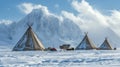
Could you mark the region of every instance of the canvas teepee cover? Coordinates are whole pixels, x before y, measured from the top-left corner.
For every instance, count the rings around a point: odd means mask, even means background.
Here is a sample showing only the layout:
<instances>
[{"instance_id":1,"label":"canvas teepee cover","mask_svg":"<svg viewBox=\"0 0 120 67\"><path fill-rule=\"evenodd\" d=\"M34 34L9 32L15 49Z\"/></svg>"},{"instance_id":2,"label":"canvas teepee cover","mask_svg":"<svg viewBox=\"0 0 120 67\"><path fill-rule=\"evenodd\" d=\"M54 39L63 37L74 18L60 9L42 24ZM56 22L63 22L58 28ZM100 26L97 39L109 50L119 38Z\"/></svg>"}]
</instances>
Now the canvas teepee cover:
<instances>
[{"instance_id":1,"label":"canvas teepee cover","mask_svg":"<svg viewBox=\"0 0 120 67\"><path fill-rule=\"evenodd\" d=\"M13 51L23 51L36 50L44 50L45 49L43 45L39 40L35 34L32 30L32 29L29 25L29 27L25 33L22 37L18 42L14 48L13 47Z\"/></svg>"},{"instance_id":2,"label":"canvas teepee cover","mask_svg":"<svg viewBox=\"0 0 120 67\"><path fill-rule=\"evenodd\" d=\"M86 34L82 41L81 42L76 48L76 50L85 50L96 49L96 46L95 48L94 44L90 39L87 34Z\"/></svg>"},{"instance_id":3,"label":"canvas teepee cover","mask_svg":"<svg viewBox=\"0 0 120 67\"><path fill-rule=\"evenodd\" d=\"M99 48L99 49L106 50L112 50L112 48L107 38L105 38L104 42L102 44Z\"/></svg>"}]
</instances>

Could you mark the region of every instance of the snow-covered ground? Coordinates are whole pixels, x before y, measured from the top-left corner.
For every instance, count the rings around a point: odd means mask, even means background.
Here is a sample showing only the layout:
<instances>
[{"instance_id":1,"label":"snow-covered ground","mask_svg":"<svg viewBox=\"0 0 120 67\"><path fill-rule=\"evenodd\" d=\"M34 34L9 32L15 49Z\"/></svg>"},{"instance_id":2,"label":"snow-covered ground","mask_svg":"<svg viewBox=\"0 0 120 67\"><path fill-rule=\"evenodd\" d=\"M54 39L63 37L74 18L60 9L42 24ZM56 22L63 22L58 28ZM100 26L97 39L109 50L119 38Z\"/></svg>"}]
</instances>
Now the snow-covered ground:
<instances>
[{"instance_id":1,"label":"snow-covered ground","mask_svg":"<svg viewBox=\"0 0 120 67\"><path fill-rule=\"evenodd\" d=\"M10 52L5 51L1 51L0 54L0 67L97 67L95 66L100 67L120 67L120 54L119 50L112 50L114 51L110 50L109 51L107 50L102 51L92 50L82 50L80 51L59 51L55 52L39 51L24 51L16 52L8 51Z\"/></svg>"}]
</instances>

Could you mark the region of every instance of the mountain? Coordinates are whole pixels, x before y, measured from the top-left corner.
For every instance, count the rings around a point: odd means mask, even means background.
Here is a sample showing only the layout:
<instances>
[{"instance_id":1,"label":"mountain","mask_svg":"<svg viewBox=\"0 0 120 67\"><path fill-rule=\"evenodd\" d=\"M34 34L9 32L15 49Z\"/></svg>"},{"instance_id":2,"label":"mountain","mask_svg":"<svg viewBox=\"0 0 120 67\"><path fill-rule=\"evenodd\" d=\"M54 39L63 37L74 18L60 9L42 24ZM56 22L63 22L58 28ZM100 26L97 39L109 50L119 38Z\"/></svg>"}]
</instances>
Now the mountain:
<instances>
[{"instance_id":1,"label":"mountain","mask_svg":"<svg viewBox=\"0 0 120 67\"><path fill-rule=\"evenodd\" d=\"M13 24L7 25L3 23L0 24L0 33L1 31L0 36L0 45L4 45L2 46L7 45L11 44L11 42L13 39L12 38L14 34L12 33L15 31L14 28L16 24L15 21Z\"/></svg>"},{"instance_id":2,"label":"mountain","mask_svg":"<svg viewBox=\"0 0 120 67\"><path fill-rule=\"evenodd\" d=\"M72 21L64 17L62 17L62 21L60 17L61 16L57 16L53 14L47 13L46 14L43 10L39 9L36 9L34 10L29 14L23 18L23 19L18 22L14 22L11 24L10 25L0 24L0 33L1 31L0 35L1 39L0 40L1 45L6 46L6 45L9 46L13 47L19 40L25 32L27 30L28 26L28 24L32 25L32 28L33 30L37 35L41 41L45 46L46 47L53 47L53 46L58 48L61 45L65 43L70 44L75 47L79 44L84 36L84 32L88 32L88 34L90 37L95 43L98 46L103 42L105 37L109 37L108 38L111 42L113 47L120 47L119 45L120 41L119 42L120 38L120 37L113 32L110 28L101 26L97 27L98 28L96 31L96 28L89 26L88 25L89 29L84 29L83 30L82 25L78 25Z\"/></svg>"},{"instance_id":3,"label":"mountain","mask_svg":"<svg viewBox=\"0 0 120 67\"><path fill-rule=\"evenodd\" d=\"M56 16L51 14L47 14L43 12L44 11L37 9L39 10L34 10L24 18L16 24L15 34L13 38L14 46L17 42L22 36L26 30L28 26L28 24L32 24L33 31L36 33L41 41L45 46L46 47L53 47L53 46L58 48L61 45L65 43L70 44L73 46L78 44L82 36L82 33L78 25L77 25L71 21L65 18L61 21L59 18L59 17Z\"/></svg>"}]
</instances>

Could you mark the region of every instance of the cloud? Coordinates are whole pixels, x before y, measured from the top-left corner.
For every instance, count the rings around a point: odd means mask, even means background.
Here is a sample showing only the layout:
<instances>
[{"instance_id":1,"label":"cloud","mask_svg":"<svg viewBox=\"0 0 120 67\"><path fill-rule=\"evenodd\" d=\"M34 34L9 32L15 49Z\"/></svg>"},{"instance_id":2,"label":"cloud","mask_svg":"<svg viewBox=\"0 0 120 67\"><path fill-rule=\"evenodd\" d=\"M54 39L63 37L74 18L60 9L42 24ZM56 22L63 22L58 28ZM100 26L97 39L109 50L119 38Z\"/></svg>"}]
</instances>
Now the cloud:
<instances>
[{"instance_id":1,"label":"cloud","mask_svg":"<svg viewBox=\"0 0 120 67\"><path fill-rule=\"evenodd\" d=\"M64 19L66 18L79 26L82 32L89 32L89 34L92 38L95 42L96 41L97 44L102 42L105 37L108 37L111 41L112 39L112 44L117 44L119 43L120 31L120 11L116 10L111 10L111 13L109 15L105 14L102 14L99 10L94 7L91 6L87 1L83 0L80 2L77 0L73 0L71 4L72 8L77 11L77 14L72 13L64 10L62 10L61 14Z\"/></svg>"},{"instance_id":2,"label":"cloud","mask_svg":"<svg viewBox=\"0 0 120 67\"><path fill-rule=\"evenodd\" d=\"M4 20L0 20L0 24L3 24L8 25L13 23L13 21L9 20L2 19Z\"/></svg>"},{"instance_id":3,"label":"cloud","mask_svg":"<svg viewBox=\"0 0 120 67\"><path fill-rule=\"evenodd\" d=\"M120 11L114 10L113 9L110 16L107 16L108 22L110 26L110 28L120 36L119 32L120 34Z\"/></svg>"},{"instance_id":4,"label":"cloud","mask_svg":"<svg viewBox=\"0 0 120 67\"><path fill-rule=\"evenodd\" d=\"M76 15L73 13L63 10L62 11L60 16L57 17L63 18L60 20L62 21L62 19L67 18L68 19L72 21L77 24L81 28L86 31L91 30L93 28L96 30L101 29L97 27L104 27L109 28L113 30L115 32L120 36L119 33L120 33L119 29L120 29L119 25L120 27L120 21L119 23L120 19L119 21L120 17L119 19L120 15L120 11L116 10L112 10L112 11L109 16L101 13L100 11L95 8L92 7L87 1L83 0L80 2L77 0L75 0L71 1L71 4L74 9L79 13ZM27 14L31 12L32 10L37 9L42 9L44 13L45 12L47 14L51 14L55 15L54 13L50 13L46 6L41 5L39 4L27 3L23 3L19 5L18 4L18 8L24 13ZM57 4L54 5L55 8L59 8L59 5ZM69 1L71 0L67 0Z\"/></svg>"},{"instance_id":5,"label":"cloud","mask_svg":"<svg viewBox=\"0 0 120 67\"><path fill-rule=\"evenodd\" d=\"M45 13L49 13L49 12L46 6L43 6L39 4L27 3L23 3L17 6L23 13L28 14L33 10L36 9L42 9Z\"/></svg>"},{"instance_id":6,"label":"cloud","mask_svg":"<svg viewBox=\"0 0 120 67\"><path fill-rule=\"evenodd\" d=\"M91 6L89 3L84 0L83 0L80 2L79 2L75 0L72 2L73 9L74 8L77 12L78 10L79 16L80 18L84 20L88 20L86 23L92 22L90 23L96 23L101 24L107 26L108 26L107 20L105 16L106 15L104 15L99 11ZM84 22L85 22L86 21L84 21ZM102 21L102 22L101 23L101 21ZM88 22L88 21L89 21L89 22Z\"/></svg>"},{"instance_id":7,"label":"cloud","mask_svg":"<svg viewBox=\"0 0 120 67\"><path fill-rule=\"evenodd\" d=\"M99 25L101 27L102 26L103 27L107 27L111 29L120 36L119 32L120 34L120 11L116 10L111 10L113 11L109 14L111 15L107 15L103 14L98 10L92 7L87 1L83 0L80 2L79 2L76 0L74 0L71 5L72 5L72 6L78 13L79 17L78 20L79 18L83 20L81 21L86 25L81 25L81 27L87 28L88 31L90 29L88 28L93 28L93 27L97 29L98 29Z\"/></svg>"},{"instance_id":8,"label":"cloud","mask_svg":"<svg viewBox=\"0 0 120 67\"><path fill-rule=\"evenodd\" d=\"M83 23L82 22L83 20L78 16L76 16L72 13L66 11L62 11L61 13L63 17L71 20L75 23L79 25Z\"/></svg>"}]
</instances>

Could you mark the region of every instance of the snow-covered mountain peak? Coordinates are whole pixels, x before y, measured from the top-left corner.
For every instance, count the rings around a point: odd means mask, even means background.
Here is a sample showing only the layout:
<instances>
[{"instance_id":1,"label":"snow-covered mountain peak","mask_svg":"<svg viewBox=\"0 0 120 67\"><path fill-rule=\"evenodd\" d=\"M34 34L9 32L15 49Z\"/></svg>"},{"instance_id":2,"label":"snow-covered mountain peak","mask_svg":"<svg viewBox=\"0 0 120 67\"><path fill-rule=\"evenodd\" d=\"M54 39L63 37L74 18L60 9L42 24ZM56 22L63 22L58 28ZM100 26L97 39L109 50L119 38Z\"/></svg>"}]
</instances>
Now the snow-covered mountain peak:
<instances>
[{"instance_id":1,"label":"snow-covered mountain peak","mask_svg":"<svg viewBox=\"0 0 120 67\"><path fill-rule=\"evenodd\" d=\"M72 44L72 46L77 45L79 42L82 36L81 37L82 33L79 26L72 22L71 20L64 18L62 22L60 18L59 20L59 17L53 14L46 14L43 9L36 9L34 10L24 18L16 24L17 28L16 27L16 32L14 33L18 34L13 37L13 38L15 42L14 45L17 42L24 33L26 29L27 28L28 28L27 24L33 24L32 27L33 31L37 34L39 38L46 47L52 47L54 45L56 47L60 47L58 46L65 43L70 44ZM18 33L19 32L21 33Z\"/></svg>"}]
</instances>

